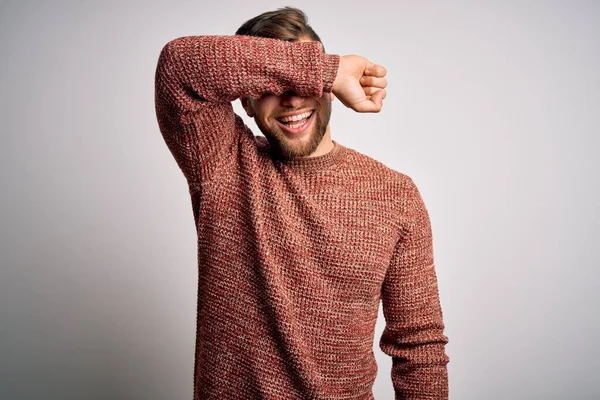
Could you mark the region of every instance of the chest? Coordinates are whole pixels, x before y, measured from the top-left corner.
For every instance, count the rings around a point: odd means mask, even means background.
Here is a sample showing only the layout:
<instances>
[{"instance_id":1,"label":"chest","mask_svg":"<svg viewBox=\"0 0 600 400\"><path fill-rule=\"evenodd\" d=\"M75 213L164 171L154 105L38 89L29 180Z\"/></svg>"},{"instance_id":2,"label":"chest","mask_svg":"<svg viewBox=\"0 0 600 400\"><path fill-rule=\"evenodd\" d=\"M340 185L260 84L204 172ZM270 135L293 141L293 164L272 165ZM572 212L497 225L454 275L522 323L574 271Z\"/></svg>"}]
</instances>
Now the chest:
<instances>
[{"instance_id":1,"label":"chest","mask_svg":"<svg viewBox=\"0 0 600 400\"><path fill-rule=\"evenodd\" d=\"M200 245L204 244L222 258L225 253L230 260L238 259L255 265L263 265L270 270L289 277L297 283L318 280L333 289L356 288L355 295L362 292L366 298L376 294L383 280L397 240L397 221L389 201L376 190L351 187L333 179L324 186L320 180L320 186L301 184L291 181L255 181L241 178L233 181L223 181L196 194L196 199Z\"/></svg>"}]
</instances>

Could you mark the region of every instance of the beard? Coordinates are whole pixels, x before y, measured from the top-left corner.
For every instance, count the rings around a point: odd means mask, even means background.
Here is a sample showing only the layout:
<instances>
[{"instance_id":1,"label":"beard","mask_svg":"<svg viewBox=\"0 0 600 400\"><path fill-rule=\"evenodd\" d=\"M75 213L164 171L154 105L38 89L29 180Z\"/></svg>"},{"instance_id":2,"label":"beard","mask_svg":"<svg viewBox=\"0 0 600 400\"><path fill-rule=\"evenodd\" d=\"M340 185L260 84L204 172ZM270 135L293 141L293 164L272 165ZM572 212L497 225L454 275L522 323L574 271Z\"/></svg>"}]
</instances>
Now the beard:
<instances>
[{"instance_id":1,"label":"beard","mask_svg":"<svg viewBox=\"0 0 600 400\"><path fill-rule=\"evenodd\" d=\"M272 153L275 157L286 159L290 159L306 157L315 152L322 140L326 132L330 120L331 112L331 102L327 101L324 109L319 108L315 108L314 113L314 125L300 135L309 135L308 142L289 139L281 127L276 125L272 128L267 127L260 119L254 119L257 125L268 141L270 145Z\"/></svg>"}]
</instances>

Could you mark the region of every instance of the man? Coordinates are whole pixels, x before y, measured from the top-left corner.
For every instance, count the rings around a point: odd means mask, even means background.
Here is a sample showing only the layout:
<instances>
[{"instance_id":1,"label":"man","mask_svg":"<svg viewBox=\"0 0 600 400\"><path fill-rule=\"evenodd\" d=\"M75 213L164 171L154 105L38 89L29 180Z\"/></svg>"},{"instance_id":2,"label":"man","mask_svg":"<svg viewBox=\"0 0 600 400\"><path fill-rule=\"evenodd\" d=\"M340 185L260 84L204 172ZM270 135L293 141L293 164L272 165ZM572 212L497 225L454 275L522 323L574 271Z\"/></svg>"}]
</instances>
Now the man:
<instances>
[{"instance_id":1,"label":"man","mask_svg":"<svg viewBox=\"0 0 600 400\"><path fill-rule=\"evenodd\" d=\"M372 388L378 368L372 351L378 308L381 300L386 324L378 346L393 360L391 377L397 399L447 399L448 393L444 327L433 260L432 237L428 213L413 179L331 139L330 116L333 97L357 112L380 112L386 93L386 69L360 56L327 54L301 10L287 7L249 19L233 36L186 36L169 41L160 52L156 73L156 113L162 135L187 180L198 237L198 307L193 399L373 399ZM254 119L265 137L254 135L234 111L231 102L239 98L247 114Z\"/></svg>"}]
</instances>

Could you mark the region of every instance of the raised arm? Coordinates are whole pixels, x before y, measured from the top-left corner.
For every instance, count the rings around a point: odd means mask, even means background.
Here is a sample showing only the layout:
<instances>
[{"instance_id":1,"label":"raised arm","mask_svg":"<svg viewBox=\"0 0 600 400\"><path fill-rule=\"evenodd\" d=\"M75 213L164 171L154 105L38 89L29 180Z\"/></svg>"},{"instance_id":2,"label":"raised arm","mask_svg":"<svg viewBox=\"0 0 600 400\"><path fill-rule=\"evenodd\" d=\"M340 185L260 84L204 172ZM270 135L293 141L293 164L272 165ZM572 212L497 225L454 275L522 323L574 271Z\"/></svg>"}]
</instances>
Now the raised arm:
<instances>
[{"instance_id":1,"label":"raised arm","mask_svg":"<svg viewBox=\"0 0 600 400\"><path fill-rule=\"evenodd\" d=\"M411 178L406 177L405 202L404 206L410 221L397 245L382 287L382 306L386 323L379 345L381 350L392 358L392 370L391 374L396 400L444 400L448 399L448 390L447 365L449 358L445 352L445 345L449 340L443 333L444 327L442 311L439 298L437 280L434 266L432 234L428 212L419 191Z\"/></svg>"},{"instance_id":2,"label":"raised arm","mask_svg":"<svg viewBox=\"0 0 600 400\"><path fill-rule=\"evenodd\" d=\"M183 173L190 183L198 183L219 172L223 162L234 159L238 141L236 126L242 123L240 117L234 114L231 101L243 96L257 98L266 92L279 95L290 90L304 96L321 96L323 92L330 92L338 69L339 55L324 53L320 42L291 42L275 39L235 35L231 36L185 36L172 40L164 45L158 59L155 76L155 108L160 131Z\"/></svg>"}]
</instances>

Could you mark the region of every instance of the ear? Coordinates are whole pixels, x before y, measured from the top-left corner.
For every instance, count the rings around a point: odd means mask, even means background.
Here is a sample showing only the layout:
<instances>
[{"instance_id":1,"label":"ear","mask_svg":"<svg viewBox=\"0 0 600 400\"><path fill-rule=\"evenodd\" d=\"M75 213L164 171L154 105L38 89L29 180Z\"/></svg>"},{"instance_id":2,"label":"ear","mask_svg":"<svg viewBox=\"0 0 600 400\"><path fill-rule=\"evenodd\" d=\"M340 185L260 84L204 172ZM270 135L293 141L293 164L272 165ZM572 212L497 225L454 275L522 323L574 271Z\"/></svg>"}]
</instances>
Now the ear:
<instances>
[{"instance_id":1,"label":"ear","mask_svg":"<svg viewBox=\"0 0 600 400\"><path fill-rule=\"evenodd\" d=\"M249 117L253 118L254 116L254 112L249 98L247 97L241 97L240 100L244 109Z\"/></svg>"}]
</instances>

